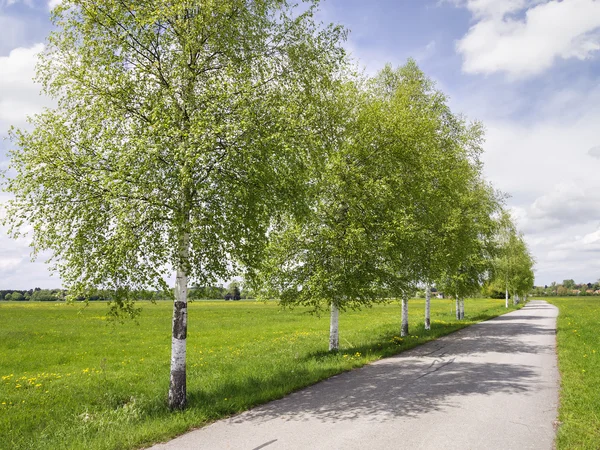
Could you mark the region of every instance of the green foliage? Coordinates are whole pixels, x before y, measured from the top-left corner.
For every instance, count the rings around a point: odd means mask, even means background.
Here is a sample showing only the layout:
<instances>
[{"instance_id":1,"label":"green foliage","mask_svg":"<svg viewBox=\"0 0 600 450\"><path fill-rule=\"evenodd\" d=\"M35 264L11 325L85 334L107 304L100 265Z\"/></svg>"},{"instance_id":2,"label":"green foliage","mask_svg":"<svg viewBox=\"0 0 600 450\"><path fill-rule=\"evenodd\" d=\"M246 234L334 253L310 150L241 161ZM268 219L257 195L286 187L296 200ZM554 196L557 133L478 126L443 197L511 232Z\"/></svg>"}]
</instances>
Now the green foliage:
<instances>
[{"instance_id":1,"label":"green foliage","mask_svg":"<svg viewBox=\"0 0 600 450\"><path fill-rule=\"evenodd\" d=\"M345 54L340 45L346 32L338 26L320 27L314 20L317 2L310 1L301 14L284 0L249 2L238 0L209 1L199 9L182 0L167 2L156 0L135 4L103 0L92 5L77 0L66 0L53 10L54 30L41 57L37 73L45 94L57 99L57 106L31 118L32 129L12 129L11 169L16 175L5 182L5 189L15 197L8 203L6 221L13 235L18 237L23 223L31 223L34 251L51 250L54 266L74 296L86 295L91 288L168 290L164 281L175 268L184 268L191 282L205 285L230 276L241 263L251 265L258 259L272 215L291 209L298 213L302 211L307 169L318 162L322 121L320 103L327 95ZM183 243L189 235L189 249Z\"/></svg>"},{"instance_id":2,"label":"green foliage","mask_svg":"<svg viewBox=\"0 0 600 450\"><path fill-rule=\"evenodd\" d=\"M479 175L471 181L472 185L463 193L452 213L446 244L446 252L450 253L445 272L441 279L440 285L446 294L461 298L478 293L486 282L491 278L493 271L493 262L498 250L495 244L494 239L498 229L498 222L493 218L501 211L501 204L499 196L489 185L479 178Z\"/></svg>"},{"instance_id":3,"label":"green foliage","mask_svg":"<svg viewBox=\"0 0 600 450\"><path fill-rule=\"evenodd\" d=\"M19 292L13 292L10 297L10 300L16 301L20 301L25 300L25 299L24 295Z\"/></svg>"},{"instance_id":4,"label":"green foliage","mask_svg":"<svg viewBox=\"0 0 600 450\"><path fill-rule=\"evenodd\" d=\"M29 300L33 291L33 290L26 291L22 290L0 290L0 300L8 300L6 301L15 300L21 301L24 300Z\"/></svg>"},{"instance_id":5,"label":"green foliage","mask_svg":"<svg viewBox=\"0 0 600 450\"><path fill-rule=\"evenodd\" d=\"M166 391L168 385L171 302L143 302L143 313L137 318L139 325L129 322L124 325L107 323L105 304L91 301L85 309L63 303L0 303L0 449L130 449L143 447L284 395L333 375L393 354L503 312L502 301L467 300L467 322L459 324L453 319L451 301L433 299L432 304L433 331L425 333L422 318L415 315L411 319L412 337L398 338L398 305L383 305L361 312L349 312L339 317L344 334L339 354L327 353L328 321L308 316L304 308L284 312L273 302L194 302L189 308L188 381L189 408L174 415L167 406ZM410 300L421 311L423 301Z\"/></svg>"},{"instance_id":6,"label":"green foliage","mask_svg":"<svg viewBox=\"0 0 600 450\"><path fill-rule=\"evenodd\" d=\"M558 360L561 380L560 402L556 445L559 450L568 449L597 449L600 441L600 364L600 336L598 332L598 317L600 317L600 300L589 297L585 299L565 298L550 298L546 299L560 309L557 327Z\"/></svg>"},{"instance_id":7,"label":"green foliage","mask_svg":"<svg viewBox=\"0 0 600 450\"><path fill-rule=\"evenodd\" d=\"M311 214L301 220L286 215L272 228L267 260L260 273L259 284L267 287L264 296L279 298L284 305L303 304L318 312L333 303L342 309L364 306L415 290L416 282L437 279L441 274L457 270L462 263L478 281L485 268L474 255L490 233L490 216L498 205L495 195L480 179L479 155L482 132L479 124L470 124L450 112L446 98L412 61L396 69L386 66L375 78L365 81L359 80L340 86L330 108L331 131L328 136L328 164L313 176L314 189ZM447 250L450 243L463 252ZM483 259L483 250L478 250L477 257Z\"/></svg>"},{"instance_id":8,"label":"green foliage","mask_svg":"<svg viewBox=\"0 0 600 450\"><path fill-rule=\"evenodd\" d=\"M64 299L64 291L56 289L52 290L48 289L36 289L31 296L30 301L55 301Z\"/></svg>"},{"instance_id":9,"label":"green foliage","mask_svg":"<svg viewBox=\"0 0 600 450\"><path fill-rule=\"evenodd\" d=\"M236 281L234 281L230 283L228 287L228 291L225 297L226 300L234 300L236 301L241 299L241 296L240 283Z\"/></svg>"},{"instance_id":10,"label":"green foliage","mask_svg":"<svg viewBox=\"0 0 600 450\"><path fill-rule=\"evenodd\" d=\"M534 260L529 251L522 234L518 232L508 213L503 213L500 222L500 228L497 236L499 249L499 253L495 261L495 274L494 285L497 290L508 290L511 294L523 295L527 294L534 288L534 274L533 272Z\"/></svg>"}]
</instances>

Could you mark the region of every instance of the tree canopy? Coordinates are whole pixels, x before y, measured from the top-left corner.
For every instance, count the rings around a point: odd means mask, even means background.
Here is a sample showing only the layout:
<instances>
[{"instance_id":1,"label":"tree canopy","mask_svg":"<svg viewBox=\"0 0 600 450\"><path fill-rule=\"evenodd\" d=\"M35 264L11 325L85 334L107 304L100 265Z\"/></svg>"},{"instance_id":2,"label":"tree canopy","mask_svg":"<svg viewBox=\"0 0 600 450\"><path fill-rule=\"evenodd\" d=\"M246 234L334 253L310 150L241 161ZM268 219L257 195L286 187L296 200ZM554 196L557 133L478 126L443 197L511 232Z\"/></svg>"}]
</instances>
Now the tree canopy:
<instances>
[{"instance_id":1,"label":"tree canopy","mask_svg":"<svg viewBox=\"0 0 600 450\"><path fill-rule=\"evenodd\" d=\"M269 295L280 299L284 305L306 304L318 312L330 308L333 316L340 309L360 307L395 297L408 295L420 281L436 280L446 273L463 271L462 282L470 292L477 288L488 268L488 242L493 234L493 215L501 207L496 194L482 179L480 159L481 127L452 113L446 103L447 99L412 61L397 69L387 66L372 79L349 82L337 95L335 110L338 114L329 118L338 124L330 138L327 163L323 171L314 176L314 193L310 215L299 220L287 216L271 229L268 257L260 275Z\"/></svg>"},{"instance_id":2,"label":"tree canopy","mask_svg":"<svg viewBox=\"0 0 600 450\"><path fill-rule=\"evenodd\" d=\"M271 218L286 211L299 215L305 208L308 169L321 160L321 128L329 123L321 117L321 105L328 96L344 60L342 27L322 27L313 20L318 1L309 1L301 12L285 0L214 0L203 2L150 0L146 2L65 0L52 11L55 28L41 57L37 73L45 94L57 99L57 106L32 118L33 130L12 129L11 170L16 173L5 186L15 197L9 202L7 218L13 235L18 235L23 222L32 224L33 251L51 250L53 263L65 284L76 292L103 287L124 293L150 286L167 290L166 278L177 272L173 333L175 342L183 353L187 323L187 279L203 286L231 276L240 264L252 266L260 256ZM181 408L185 403L185 387L170 405ZM179 358L179 376L184 380L184 360Z\"/></svg>"}]
</instances>

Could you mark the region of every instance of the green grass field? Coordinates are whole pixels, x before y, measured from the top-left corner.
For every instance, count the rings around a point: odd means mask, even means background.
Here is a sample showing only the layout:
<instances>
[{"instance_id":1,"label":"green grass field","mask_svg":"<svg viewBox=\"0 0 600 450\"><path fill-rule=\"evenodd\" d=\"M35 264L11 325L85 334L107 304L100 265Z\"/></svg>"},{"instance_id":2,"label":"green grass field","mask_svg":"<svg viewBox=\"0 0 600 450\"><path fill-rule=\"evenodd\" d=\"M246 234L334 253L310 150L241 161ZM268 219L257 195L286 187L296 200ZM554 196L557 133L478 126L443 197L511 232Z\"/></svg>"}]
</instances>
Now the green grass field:
<instances>
[{"instance_id":1,"label":"green grass field","mask_svg":"<svg viewBox=\"0 0 600 450\"><path fill-rule=\"evenodd\" d=\"M166 407L169 372L171 303L144 303L139 323L112 324L104 319L106 304L90 304L88 308L60 303L0 302L0 449L112 449L135 448L172 437L189 429L268 401L332 375L396 353L478 321L504 313L503 300L466 300L466 321L459 324L454 320L452 300L432 300L432 332L426 333L423 327L423 300L411 300L411 337L399 339L400 307L395 303L361 311L343 313L340 317L340 353L327 353L329 317L317 318L300 309L281 311L277 305L254 302L194 302L189 309L188 360L188 409L173 414ZM587 362L596 356L590 347Z\"/></svg>"},{"instance_id":2,"label":"green grass field","mask_svg":"<svg viewBox=\"0 0 600 450\"><path fill-rule=\"evenodd\" d=\"M547 300L560 309L557 328L558 357L561 376L561 386L559 416L559 425L556 443L558 449L592 449L596 450L600 448L600 299L592 297L547 298Z\"/></svg>"}]
</instances>

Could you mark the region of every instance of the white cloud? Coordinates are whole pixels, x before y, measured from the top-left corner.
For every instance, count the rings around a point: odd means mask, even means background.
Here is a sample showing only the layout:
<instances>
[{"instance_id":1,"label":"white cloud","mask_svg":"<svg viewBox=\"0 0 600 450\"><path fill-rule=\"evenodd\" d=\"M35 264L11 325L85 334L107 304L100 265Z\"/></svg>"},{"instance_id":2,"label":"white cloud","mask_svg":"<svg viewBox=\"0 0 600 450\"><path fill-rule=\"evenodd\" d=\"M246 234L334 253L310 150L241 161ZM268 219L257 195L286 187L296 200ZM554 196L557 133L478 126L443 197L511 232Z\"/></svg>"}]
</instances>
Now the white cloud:
<instances>
[{"instance_id":1,"label":"white cloud","mask_svg":"<svg viewBox=\"0 0 600 450\"><path fill-rule=\"evenodd\" d=\"M0 271L8 271L13 269L17 267L21 264L22 260L21 258L7 257L0 259Z\"/></svg>"},{"instance_id":2,"label":"white cloud","mask_svg":"<svg viewBox=\"0 0 600 450\"><path fill-rule=\"evenodd\" d=\"M62 0L49 0L48 3L48 8L51 10L57 6L62 3Z\"/></svg>"},{"instance_id":3,"label":"white cloud","mask_svg":"<svg viewBox=\"0 0 600 450\"><path fill-rule=\"evenodd\" d=\"M587 245L593 245L595 249L595 250L600 251L600 227L599 229L595 231L584 236L581 240L582 244Z\"/></svg>"},{"instance_id":4,"label":"white cloud","mask_svg":"<svg viewBox=\"0 0 600 450\"><path fill-rule=\"evenodd\" d=\"M40 112L43 107L50 104L47 98L40 96L40 85L33 83L37 56L44 48L44 44L36 44L29 48L17 48L11 51L8 56L0 57L0 133L4 131L2 124L24 125L26 116Z\"/></svg>"},{"instance_id":5,"label":"white cloud","mask_svg":"<svg viewBox=\"0 0 600 450\"><path fill-rule=\"evenodd\" d=\"M564 229L574 225L597 224L600 220L600 191L597 187L593 188L584 188L578 183L572 181L567 183L561 182L555 185L553 190L537 198L526 208L516 208L514 214L523 232L530 234L546 233L550 230L560 228Z\"/></svg>"},{"instance_id":6,"label":"white cloud","mask_svg":"<svg viewBox=\"0 0 600 450\"><path fill-rule=\"evenodd\" d=\"M578 235L566 237L561 243L548 247L541 266L548 275L555 274L553 279L547 278L544 284L549 284L551 280L560 281L564 279L572 278L579 282L593 282L600 277L600 226L595 230L583 235Z\"/></svg>"},{"instance_id":7,"label":"white cloud","mask_svg":"<svg viewBox=\"0 0 600 450\"><path fill-rule=\"evenodd\" d=\"M39 95L40 87L32 82L35 71L36 55L44 48L43 44L37 44L27 48L17 48L12 50L8 56L0 57L0 139L10 125L25 126L26 116L40 112L43 107L52 105L48 99ZM48 255L42 255L34 262L30 261L30 239L22 238L15 240L8 237L6 228L0 226L0 287L16 289L29 289L33 287L59 287L61 283L58 278L51 278L47 266L44 262ZM2 205L10 198L5 194L0 194L0 221L4 213ZM6 161L0 161L0 169L6 169Z\"/></svg>"},{"instance_id":8,"label":"white cloud","mask_svg":"<svg viewBox=\"0 0 600 450\"><path fill-rule=\"evenodd\" d=\"M588 155L589 155L595 158L600 158L600 146L596 146L591 148L588 150Z\"/></svg>"},{"instance_id":9,"label":"white cloud","mask_svg":"<svg viewBox=\"0 0 600 450\"><path fill-rule=\"evenodd\" d=\"M597 141L599 136L597 125L600 121L600 113L590 113L589 115L573 123L560 124L553 121L544 121L532 124L517 123L510 121L485 121L487 128L484 158L486 176L498 188L513 195L517 204L530 201L550 192L561 183L578 180L582 189L589 191L596 189L600 194L600 180L597 175L600 170L600 161L590 159L584 149L589 147L591 143Z\"/></svg>"},{"instance_id":10,"label":"white cloud","mask_svg":"<svg viewBox=\"0 0 600 450\"><path fill-rule=\"evenodd\" d=\"M585 59L596 55L600 47L600 0L553 0L545 2L521 0L468 0L460 2L453 2L468 8L477 21L462 39L457 42L457 51L463 56L463 70L468 73L489 74L502 71L515 78L538 75L553 66L558 59ZM524 12L524 17L518 17L518 13Z\"/></svg>"},{"instance_id":11,"label":"white cloud","mask_svg":"<svg viewBox=\"0 0 600 450\"><path fill-rule=\"evenodd\" d=\"M600 254L592 252L594 246L584 245L598 228L600 221L600 157L592 157L600 141L600 86L597 78L587 76L565 79L549 79L534 86L511 82L499 78L491 79L474 78L458 88L450 89L453 110L464 112L468 117L481 119L486 127L485 152L483 156L485 174L495 187L511 195L507 202L536 259L536 284L544 284L569 278L581 281L593 281L600 277Z\"/></svg>"},{"instance_id":12,"label":"white cloud","mask_svg":"<svg viewBox=\"0 0 600 450\"><path fill-rule=\"evenodd\" d=\"M449 0L449 2L457 6L467 8L473 15L476 19L487 18L492 18L497 17L501 19L508 14L520 11L534 2L530 0L462 0Z\"/></svg>"},{"instance_id":13,"label":"white cloud","mask_svg":"<svg viewBox=\"0 0 600 450\"><path fill-rule=\"evenodd\" d=\"M38 259L34 262L31 261L31 238L28 236L24 236L17 239L13 239L8 236L6 228L0 225L0 288L7 289L29 289L34 287L53 288L61 287L61 283L59 277L52 277L44 261L49 258L49 253L46 252L38 256ZM0 223L5 213L3 206L9 198L8 195L0 193Z\"/></svg>"}]
</instances>

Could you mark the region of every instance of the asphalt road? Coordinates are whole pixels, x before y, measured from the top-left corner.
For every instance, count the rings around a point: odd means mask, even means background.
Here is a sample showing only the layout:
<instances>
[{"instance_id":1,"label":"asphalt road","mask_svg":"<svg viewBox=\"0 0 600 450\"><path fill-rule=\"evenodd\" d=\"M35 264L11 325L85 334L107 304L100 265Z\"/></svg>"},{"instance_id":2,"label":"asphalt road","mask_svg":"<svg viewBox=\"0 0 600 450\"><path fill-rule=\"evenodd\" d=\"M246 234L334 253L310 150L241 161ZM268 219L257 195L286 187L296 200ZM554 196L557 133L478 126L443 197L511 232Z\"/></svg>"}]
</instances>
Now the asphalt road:
<instances>
[{"instance_id":1,"label":"asphalt road","mask_svg":"<svg viewBox=\"0 0 600 450\"><path fill-rule=\"evenodd\" d=\"M554 423L557 413L559 378L556 362L555 339L557 308L543 301L531 301L525 308L476 325L404 353L334 377L281 399L191 432L167 443L154 446L153 450L222 449L250 450L301 449L540 449L553 449Z\"/></svg>"}]
</instances>

